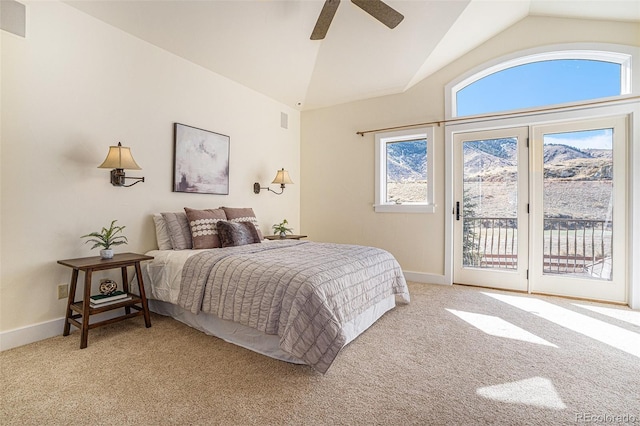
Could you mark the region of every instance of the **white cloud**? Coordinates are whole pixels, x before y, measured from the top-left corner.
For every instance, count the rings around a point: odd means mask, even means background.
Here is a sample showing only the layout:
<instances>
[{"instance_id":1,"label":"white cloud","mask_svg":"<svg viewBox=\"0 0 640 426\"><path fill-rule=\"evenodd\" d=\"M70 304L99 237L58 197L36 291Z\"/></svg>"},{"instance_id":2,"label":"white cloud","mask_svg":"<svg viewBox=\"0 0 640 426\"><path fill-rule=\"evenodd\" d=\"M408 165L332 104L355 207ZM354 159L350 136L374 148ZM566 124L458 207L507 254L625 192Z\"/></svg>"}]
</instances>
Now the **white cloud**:
<instances>
[{"instance_id":1,"label":"white cloud","mask_svg":"<svg viewBox=\"0 0 640 426\"><path fill-rule=\"evenodd\" d=\"M545 144L560 144L575 147L579 149L612 149L612 133L610 129L601 130L588 132L564 133L559 134L545 135L544 140Z\"/></svg>"}]
</instances>

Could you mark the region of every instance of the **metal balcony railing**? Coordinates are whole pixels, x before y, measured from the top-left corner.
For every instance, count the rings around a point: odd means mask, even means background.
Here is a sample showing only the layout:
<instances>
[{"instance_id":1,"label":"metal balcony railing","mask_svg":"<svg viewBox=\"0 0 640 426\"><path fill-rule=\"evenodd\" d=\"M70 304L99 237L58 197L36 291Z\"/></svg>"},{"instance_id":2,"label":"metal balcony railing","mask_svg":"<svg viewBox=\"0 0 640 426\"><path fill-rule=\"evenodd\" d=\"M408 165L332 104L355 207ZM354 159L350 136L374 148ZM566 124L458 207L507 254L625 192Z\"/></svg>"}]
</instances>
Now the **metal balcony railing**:
<instances>
[{"instance_id":1,"label":"metal balcony railing","mask_svg":"<svg viewBox=\"0 0 640 426\"><path fill-rule=\"evenodd\" d=\"M612 225L611 221L562 218L544 218L543 268L545 274L567 274L586 275L603 279L611 279L611 257ZM478 218L464 218L463 255L464 267L512 269L517 268L517 219L500 217L480 217Z\"/></svg>"}]
</instances>

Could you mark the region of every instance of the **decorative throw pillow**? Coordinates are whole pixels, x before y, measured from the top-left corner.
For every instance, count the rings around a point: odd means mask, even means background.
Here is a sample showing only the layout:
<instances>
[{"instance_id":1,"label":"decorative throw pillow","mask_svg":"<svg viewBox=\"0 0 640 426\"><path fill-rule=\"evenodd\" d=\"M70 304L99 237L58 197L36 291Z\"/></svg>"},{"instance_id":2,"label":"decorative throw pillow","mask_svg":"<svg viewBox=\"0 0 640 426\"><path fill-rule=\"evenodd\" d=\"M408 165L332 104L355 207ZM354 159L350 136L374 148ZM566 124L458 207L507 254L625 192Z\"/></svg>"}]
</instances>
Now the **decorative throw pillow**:
<instances>
[{"instance_id":1,"label":"decorative throw pillow","mask_svg":"<svg viewBox=\"0 0 640 426\"><path fill-rule=\"evenodd\" d=\"M259 243L261 240L254 225L250 222L240 222L236 223L225 221L218 221L216 225L218 234L222 247L238 246L256 243Z\"/></svg>"},{"instance_id":2,"label":"decorative throw pillow","mask_svg":"<svg viewBox=\"0 0 640 426\"><path fill-rule=\"evenodd\" d=\"M156 237L159 250L172 250L173 248L169 235L166 223L164 219L160 213L155 213L157 214L153 214L153 218L155 226L156 233Z\"/></svg>"},{"instance_id":3,"label":"decorative throw pillow","mask_svg":"<svg viewBox=\"0 0 640 426\"><path fill-rule=\"evenodd\" d=\"M184 209L189 223L192 240L193 248L198 249L217 248L221 247L216 226L217 221L226 220L226 216L224 210L220 209L214 209L198 210L185 207Z\"/></svg>"},{"instance_id":4,"label":"decorative throw pillow","mask_svg":"<svg viewBox=\"0 0 640 426\"><path fill-rule=\"evenodd\" d=\"M171 242L173 250L183 250L192 248L192 240L191 233L186 214L185 212L177 212L173 213L161 213L161 214L165 221Z\"/></svg>"},{"instance_id":5,"label":"decorative throw pillow","mask_svg":"<svg viewBox=\"0 0 640 426\"><path fill-rule=\"evenodd\" d=\"M246 222L252 223L255 227L260 241L264 238L259 227L258 221L252 208L241 208L219 207L224 210L228 221L235 223Z\"/></svg>"}]
</instances>

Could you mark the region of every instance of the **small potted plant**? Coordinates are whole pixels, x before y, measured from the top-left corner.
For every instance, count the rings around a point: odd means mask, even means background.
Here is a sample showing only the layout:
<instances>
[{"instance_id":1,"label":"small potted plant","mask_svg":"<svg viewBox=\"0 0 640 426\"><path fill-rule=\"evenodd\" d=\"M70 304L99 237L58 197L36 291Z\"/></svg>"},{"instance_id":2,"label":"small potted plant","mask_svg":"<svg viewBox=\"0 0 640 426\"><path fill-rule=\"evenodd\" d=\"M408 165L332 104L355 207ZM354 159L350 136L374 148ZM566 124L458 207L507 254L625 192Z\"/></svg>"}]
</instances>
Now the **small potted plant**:
<instances>
[{"instance_id":1,"label":"small potted plant","mask_svg":"<svg viewBox=\"0 0 640 426\"><path fill-rule=\"evenodd\" d=\"M292 229L287 227L288 222L285 218L280 224L273 224L272 228L274 232L273 234L275 235L279 234L281 238L282 238L286 237L287 233L292 233Z\"/></svg>"},{"instance_id":2,"label":"small potted plant","mask_svg":"<svg viewBox=\"0 0 640 426\"><path fill-rule=\"evenodd\" d=\"M116 226L115 224L118 220L113 220L108 228L103 227L100 232L93 232L83 236L80 238L91 238L85 242L85 244L91 242L95 244L90 249L101 247L100 254L103 259L109 259L113 258L114 253L111 247L128 243L126 236L117 234L124 232L125 226Z\"/></svg>"}]
</instances>

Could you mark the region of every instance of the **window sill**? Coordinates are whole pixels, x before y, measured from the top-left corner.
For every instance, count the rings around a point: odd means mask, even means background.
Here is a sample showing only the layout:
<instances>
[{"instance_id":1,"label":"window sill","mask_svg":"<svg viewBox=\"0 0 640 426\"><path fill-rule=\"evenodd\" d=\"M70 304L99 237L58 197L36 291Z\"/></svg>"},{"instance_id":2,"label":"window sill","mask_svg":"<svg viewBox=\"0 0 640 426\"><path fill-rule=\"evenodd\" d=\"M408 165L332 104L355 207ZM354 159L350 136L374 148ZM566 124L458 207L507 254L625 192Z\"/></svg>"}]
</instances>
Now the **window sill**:
<instances>
[{"instance_id":1,"label":"window sill","mask_svg":"<svg viewBox=\"0 0 640 426\"><path fill-rule=\"evenodd\" d=\"M380 205L374 205L374 211L377 213L435 213L436 204L384 204Z\"/></svg>"}]
</instances>

